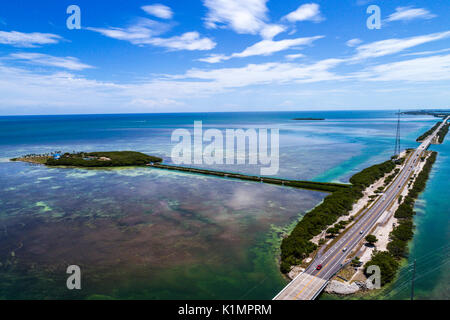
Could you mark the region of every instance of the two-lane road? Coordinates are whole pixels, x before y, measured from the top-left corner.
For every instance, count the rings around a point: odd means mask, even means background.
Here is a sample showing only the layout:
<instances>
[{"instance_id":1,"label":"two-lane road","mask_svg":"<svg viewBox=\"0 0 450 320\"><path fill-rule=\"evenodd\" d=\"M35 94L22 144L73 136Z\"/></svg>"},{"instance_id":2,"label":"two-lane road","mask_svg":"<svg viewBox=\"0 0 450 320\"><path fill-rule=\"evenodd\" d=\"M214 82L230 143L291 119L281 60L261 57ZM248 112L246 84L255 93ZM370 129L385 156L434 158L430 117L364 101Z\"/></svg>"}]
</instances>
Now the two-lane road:
<instances>
[{"instance_id":1,"label":"two-lane road","mask_svg":"<svg viewBox=\"0 0 450 320\"><path fill-rule=\"evenodd\" d=\"M427 149L437 133L450 117L447 117L439 127L429 136L420 145L407 159L398 175L385 191L371 206L361 213L361 218L348 229L342 237L334 245L321 255L315 258L308 268L289 283L274 299L281 300L311 300L316 298L326 285L329 280L340 270L348 255L354 248L370 231L386 210L390 208L407 184L412 174L419 165L422 153ZM321 269L317 271L317 265L322 265Z\"/></svg>"}]
</instances>

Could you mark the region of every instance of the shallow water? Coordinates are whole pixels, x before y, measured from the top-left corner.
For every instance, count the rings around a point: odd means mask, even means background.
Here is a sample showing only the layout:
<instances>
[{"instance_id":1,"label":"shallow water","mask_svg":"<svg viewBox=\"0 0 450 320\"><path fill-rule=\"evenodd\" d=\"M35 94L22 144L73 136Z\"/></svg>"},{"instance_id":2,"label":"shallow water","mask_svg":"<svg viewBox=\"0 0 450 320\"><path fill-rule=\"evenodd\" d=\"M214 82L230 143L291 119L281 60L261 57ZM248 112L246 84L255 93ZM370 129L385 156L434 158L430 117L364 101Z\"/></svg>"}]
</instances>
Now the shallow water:
<instances>
[{"instance_id":1,"label":"shallow water","mask_svg":"<svg viewBox=\"0 0 450 320\"><path fill-rule=\"evenodd\" d=\"M50 168L22 163L6 162L9 158L28 153L38 153L54 151L133 150L161 156L170 164L170 133L176 128L191 128L194 120L203 120L204 128L275 127L280 129L280 177L326 181L347 181L350 175L368 165L383 161L391 155L394 143L396 118L394 112L319 112L301 113L276 113L143 115L6 117L0 117L0 233L0 298L70 298L219 299L271 299L286 282L278 271L277 260L280 238L305 212L323 200L323 193L248 182L147 168L85 169ZM409 121L402 124L403 147L415 146L415 137L432 125L435 120L429 117L407 117ZM82 272L82 291L70 291L65 288L66 275L65 270L70 263L80 265ZM260 174L257 165L212 166L231 171ZM326 117L326 121L291 121L295 117ZM439 289L432 280L423 295Z\"/></svg>"}]
</instances>

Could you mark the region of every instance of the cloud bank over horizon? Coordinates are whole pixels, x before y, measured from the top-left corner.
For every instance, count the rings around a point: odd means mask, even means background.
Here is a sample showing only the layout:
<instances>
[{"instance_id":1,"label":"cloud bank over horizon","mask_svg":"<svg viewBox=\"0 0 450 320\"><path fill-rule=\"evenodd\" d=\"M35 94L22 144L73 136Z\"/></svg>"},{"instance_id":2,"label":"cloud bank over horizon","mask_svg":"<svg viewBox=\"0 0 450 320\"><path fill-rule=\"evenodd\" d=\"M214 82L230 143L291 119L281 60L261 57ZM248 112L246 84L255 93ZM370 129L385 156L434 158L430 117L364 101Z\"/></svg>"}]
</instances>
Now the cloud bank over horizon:
<instances>
[{"instance_id":1,"label":"cloud bank over horizon","mask_svg":"<svg viewBox=\"0 0 450 320\"><path fill-rule=\"evenodd\" d=\"M0 115L17 114L119 113L136 112L188 112L329 109L443 108L449 106L450 62L450 26L444 27L441 21L448 21L450 13L441 11L439 3L422 7L412 4L399 7L392 4L381 7L383 21L381 30L369 30L365 25L365 3L348 4L351 15L359 15L354 19L340 18L337 5L322 3L295 3L280 7L275 0L201 0L189 7L167 3L146 3L130 8L124 20L122 9L110 7L105 18L84 19L81 30L69 30L52 22L45 26L26 20L15 22L7 15L1 17L5 23L0 32ZM81 8L83 17L105 8L86 2ZM49 9L47 20L58 21L66 16ZM12 4L2 4L3 12L19 9Z\"/></svg>"}]
</instances>

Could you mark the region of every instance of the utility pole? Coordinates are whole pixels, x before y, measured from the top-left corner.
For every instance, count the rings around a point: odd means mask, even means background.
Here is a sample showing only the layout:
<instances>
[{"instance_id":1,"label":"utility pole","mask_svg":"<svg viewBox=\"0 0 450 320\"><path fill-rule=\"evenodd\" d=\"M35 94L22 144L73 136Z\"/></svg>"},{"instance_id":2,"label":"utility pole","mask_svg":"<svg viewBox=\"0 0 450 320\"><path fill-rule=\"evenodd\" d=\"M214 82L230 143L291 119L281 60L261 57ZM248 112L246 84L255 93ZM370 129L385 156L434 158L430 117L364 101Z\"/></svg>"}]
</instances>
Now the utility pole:
<instances>
[{"instance_id":1,"label":"utility pole","mask_svg":"<svg viewBox=\"0 0 450 320\"><path fill-rule=\"evenodd\" d=\"M412 279L411 284L411 300L414 300L414 285L416 269L416 260L414 260L413 269Z\"/></svg>"}]
</instances>

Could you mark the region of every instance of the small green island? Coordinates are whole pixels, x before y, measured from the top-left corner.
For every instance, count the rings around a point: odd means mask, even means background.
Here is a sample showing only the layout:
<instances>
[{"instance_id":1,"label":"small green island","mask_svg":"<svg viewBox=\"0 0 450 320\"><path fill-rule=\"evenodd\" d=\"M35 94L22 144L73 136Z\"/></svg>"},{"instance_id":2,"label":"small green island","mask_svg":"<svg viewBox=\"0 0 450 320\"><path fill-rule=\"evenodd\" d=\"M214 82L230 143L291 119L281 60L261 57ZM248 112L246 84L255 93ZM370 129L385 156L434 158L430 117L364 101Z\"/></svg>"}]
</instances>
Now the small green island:
<instances>
[{"instance_id":1,"label":"small green island","mask_svg":"<svg viewBox=\"0 0 450 320\"><path fill-rule=\"evenodd\" d=\"M20 161L47 165L50 166L64 166L87 167L108 167L131 166L142 166L151 163L160 163L164 160L158 157L147 155L143 153L132 151L106 151L104 152L90 152L66 153L62 154L56 152L49 154L38 155L34 154L27 155L17 158L10 159L13 161Z\"/></svg>"},{"instance_id":2,"label":"small green island","mask_svg":"<svg viewBox=\"0 0 450 320\"><path fill-rule=\"evenodd\" d=\"M326 119L324 118L294 118L291 120L302 121L321 121Z\"/></svg>"}]
</instances>

